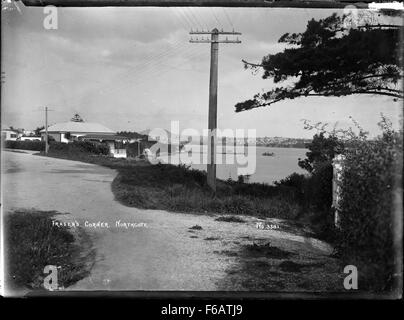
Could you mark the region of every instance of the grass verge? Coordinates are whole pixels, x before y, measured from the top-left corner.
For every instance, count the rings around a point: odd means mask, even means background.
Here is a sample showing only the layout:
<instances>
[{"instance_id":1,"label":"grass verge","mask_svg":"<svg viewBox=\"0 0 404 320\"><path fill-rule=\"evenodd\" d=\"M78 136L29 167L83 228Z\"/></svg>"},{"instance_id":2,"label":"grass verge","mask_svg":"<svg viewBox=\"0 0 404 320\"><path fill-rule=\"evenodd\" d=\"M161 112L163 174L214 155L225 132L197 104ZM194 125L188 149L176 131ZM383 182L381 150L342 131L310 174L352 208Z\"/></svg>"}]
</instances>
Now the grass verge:
<instances>
[{"instance_id":1,"label":"grass verge","mask_svg":"<svg viewBox=\"0 0 404 320\"><path fill-rule=\"evenodd\" d=\"M12 212L6 213L4 219L6 234L5 233L6 280L9 287L14 288L43 289L44 269L45 265L53 265L59 267L58 272L58 287L68 287L88 275L94 262L95 254L89 238L82 229L53 226L52 222L58 213L54 211L18 210Z\"/></svg>"}]
</instances>

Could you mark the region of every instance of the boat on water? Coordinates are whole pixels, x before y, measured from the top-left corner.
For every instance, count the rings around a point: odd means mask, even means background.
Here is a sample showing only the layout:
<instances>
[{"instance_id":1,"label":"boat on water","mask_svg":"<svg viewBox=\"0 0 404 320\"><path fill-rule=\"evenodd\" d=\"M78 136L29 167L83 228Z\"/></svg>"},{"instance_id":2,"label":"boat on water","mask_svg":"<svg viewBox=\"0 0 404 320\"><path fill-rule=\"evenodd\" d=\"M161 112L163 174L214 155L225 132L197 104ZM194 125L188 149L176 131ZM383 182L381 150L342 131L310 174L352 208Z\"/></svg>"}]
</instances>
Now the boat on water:
<instances>
[{"instance_id":1,"label":"boat on water","mask_svg":"<svg viewBox=\"0 0 404 320\"><path fill-rule=\"evenodd\" d=\"M273 152L265 152L261 155L266 156L275 156L275 153Z\"/></svg>"}]
</instances>

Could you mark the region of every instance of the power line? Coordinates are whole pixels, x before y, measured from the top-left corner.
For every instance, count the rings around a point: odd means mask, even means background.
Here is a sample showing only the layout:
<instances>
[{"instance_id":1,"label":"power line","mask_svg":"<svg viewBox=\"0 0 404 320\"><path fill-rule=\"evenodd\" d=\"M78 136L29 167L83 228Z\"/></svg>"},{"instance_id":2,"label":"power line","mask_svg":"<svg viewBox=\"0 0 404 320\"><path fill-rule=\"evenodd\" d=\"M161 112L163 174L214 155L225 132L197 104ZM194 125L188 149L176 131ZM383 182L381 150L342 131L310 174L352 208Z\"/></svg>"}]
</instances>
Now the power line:
<instances>
[{"instance_id":1,"label":"power line","mask_svg":"<svg viewBox=\"0 0 404 320\"><path fill-rule=\"evenodd\" d=\"M174 9L175 8L169 7L172 12L173 12L175 16L183 27L186 29L188 29L188 27L184 21L179 17L178 12Z\"/></svg>"},{"instance_id":2,"label":"power line","mask_svg":"<svg viewBox=\"0 0 404 320\"><path fill-rule=\"evenodd\" d=\"M155 60L164 58L165 57L170 56L175 53L177 49L187 44L179 40L173 43L175 44L169 49L154 55L150 55L145 61L145 63L139 63L133 66L132 66L125 70L125 75L119 75L114 78L121 80L125 80L132 76L132 72L135 71L139 74L142 74L142 72L146 71L148 66L155 64ZM103 94L111 92L114 88L108 86L107 90L103 91ZM91 93L91 91L95 92L96 91L102 89L99 87L91 90L87 95ZM78 97L74 102L77 103L82 98ZM105 84L104 87L108 85L109 84ZM113 82L113 80L110 81Z\"/></svg>"},{"instance_id":3,"label":"power line","mask_svg":"<svg viewBox=\"0 0 404 320\"><path fill-rule=\"evenodd\" d=\"M234 26L225 8L222 7L222 9L230 25L233 29L234 31Z\"/></svg>"},{"instance_id":4,"label":"power line","mask_svg":"<svg viewBox=\"0 0 404 320\"><path fill-rule=\"evenodd\" d=\"M193 20L189 18L183 10L182 12L182 8L179 8L178 10L179 14L183 16L190 29L191 29L193 24L195 24L191 21Z\"/></svg>"},{"instance_id":5,"label":"power line","mask_svg":"<svg viewBox=\"0 0 404 320\"><path fill-rule=\"evenodd\" d=\"M205 10L201 9L203 8L199 8L195 10L198 12L198 10L200 14L199 15L200 19L203 20L204 25L206 26L208 30L211 30L210 26L211 24L209 20L211 19L206 19L206 18L203 14Z\"/></svg>"},{"instance_id":6,"label":"power line","mask_svg":"<svg viewBox=\"0 0 404 320\"><path fill-rule=\"evenodd\" d=\"M137 79L134 82L129 80L123 86L112 88L113 87L108 88L109 90L103 92L103 94L107 93L111 93L115 91L120 89L124 89L130 85L135 86L139 84L143 83L151 78L156 75L163 74L164 74L164 72L161 67L158 66L161 64L162 60L160 59L160 60L152 62L147 63L146 65L142 66L142 73L138 73ZM181 50L185 43L181 43L178 49L167 54L164 55L160 58L165 58L171 57L176 55L178 51L179 48ZM191 49L192 48L187 48L184 52ZM192 50L195 51L201 51L199 50ZM142 74L146 74L143 77ZM150 66L152 68L147 68ZM130 75L132 74L127 74Z\"/></svg>"},{"instance_id":7,"label":"power line","mask_svg":"<svg viewBox=\"0 0 404 320\"><path fill-rule=\"evenodd\" d=\"M222 24L216 15L213 9L213 8L210 7L211 13L212 11L213 16L218 24L218 28L219 26L222 27Z\"/></svg>"},{"instance_id":8,"label":"power line","mask_svg":"<svg viewBox=\"0 0 404 320\"><path fill-rule=\"evenodd\" d=\"M123 89L129 85L134 86L138 86L136 85L142 84L155 77L156 76L165 74L167 71L162 70L161 65L162 61L159 61L151 66L151 68L146 70L144 70L148 72L144 75L146 76L139 77L133 82L127 82L124 87L120 87L116 89ZM183 51L183 53L184 53L188 51L189 52L191 57L195 55L195 54L200 55L204 54L197 48L188 48ZM166 68L169 66L163 66ZM172 69L176 69L171 67L170 67Z\"/></svg>"},{"instance_id":9,"label":"power line","mask_svg":"<svg viewBox=\"0 0 404 320\"><path fill-rule=\"evenodd\" d=\"M201 23L198 17L193 13L192 8L188 7L190 8L187 8L193 17L194 17L196 22L200 25L202 30L204 29L204 27L208 28L208 27L205 23L205 26Z\"/></svg>"}]
</instances>

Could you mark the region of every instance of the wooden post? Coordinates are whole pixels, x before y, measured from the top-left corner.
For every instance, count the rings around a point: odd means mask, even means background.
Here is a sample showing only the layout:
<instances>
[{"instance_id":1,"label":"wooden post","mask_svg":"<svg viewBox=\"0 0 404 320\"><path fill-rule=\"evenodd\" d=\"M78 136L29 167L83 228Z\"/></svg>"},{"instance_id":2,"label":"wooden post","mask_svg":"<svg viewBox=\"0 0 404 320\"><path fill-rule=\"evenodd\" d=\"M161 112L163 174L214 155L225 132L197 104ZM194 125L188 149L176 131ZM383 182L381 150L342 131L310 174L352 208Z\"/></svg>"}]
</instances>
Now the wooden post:
<instances>
[{"instance_id":1,"label":"wooden post","mask_svg":"<svg viewBox=\"0 0 404 320\"><path fill-rule=\"evenodd\" d=\"M215 28L211 31L191 31L190 35L211 35L211 39L200 39L193 40L191 37L190 43L210 43L211 45L210 81L209 90L209 104L208 127L209 131L208 140L208 146L207 183L215 195L216 191L216 149L217 135L216 131L217 127L217 103L218 81L218 55L219 43L241 43L239 39L233 40L226 39L219 41L219 35L241 35L241 33L233 31L229 32L223 31L223 30L219 32L217 28Z\"/></svg>"},{"instance_id":2,"label":"wooden post","mask_svg":"<svg viewBox=\"0 0 404 320\"><path fill-rule=\"evenodd\" d=\"M49 147L48 130L48 107L45 107L45 155L48 155Z\"/></svg>"},{"instance_id":3,"label":"wooden post","mask_svg":"<svg viewBox=\"0 0 404 320\"><path fill-rule=\"evenodd\" d=\"M216 143L217 113L217 101L218 79L218 56L219 42L218 44L219 36L218 29L212 29L211 38L211 52L210 75L209 98L209 107L208 124L209 134L208 153L207 176L207 182L210 187L215 194L216 190Z\"/></svg>"}]
</instances>

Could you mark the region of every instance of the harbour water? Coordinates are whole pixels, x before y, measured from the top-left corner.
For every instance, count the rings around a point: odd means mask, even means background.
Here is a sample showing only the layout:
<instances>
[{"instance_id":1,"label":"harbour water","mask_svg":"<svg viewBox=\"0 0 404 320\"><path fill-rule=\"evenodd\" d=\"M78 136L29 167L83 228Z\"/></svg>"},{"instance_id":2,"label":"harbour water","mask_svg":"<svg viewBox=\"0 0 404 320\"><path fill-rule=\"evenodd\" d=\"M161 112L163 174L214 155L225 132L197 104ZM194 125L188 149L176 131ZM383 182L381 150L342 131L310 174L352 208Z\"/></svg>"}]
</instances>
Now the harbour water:
<instances>
[{"instance_id":1,"label":"harbour water","mask_svg":"<svg viewBox=\"0 0 404 320\"><path fill-rule=\"evenodd\" d=\"M300 173L307 173L298 166L298 158L304 159L307 149L299 148L282 148L255 146L255 158L251 153L254 148L249 149L244 152L242 147L234 153L234 149L227 148L223 151L220 146L218 149L219 158L226 156L231 160L234 155L233 161L221 161L223 164L217 164L217 178L225 180L230 179L237 180L240 173L239 168L244 166L239 164L248 162L255 161L255 166L249 165L250 167L254 167L249 178L249 182L255 182L272 184L276 181L282 179L295 172ZM207 151L205 148L202 154L194 150L192 156L194 160L190 160L190 156L184 158L183 153L174 154L168 159L167 155L161 155L159 158L162 162L175 164L182 163L188 165L192 168L202 170L206 170L206 161ZM205 161L195 161L196 159L205 159ZM262 155L265 153L271 155ZM246 152L250 152L249 156Z\"/></svg>"}]
</instances>

